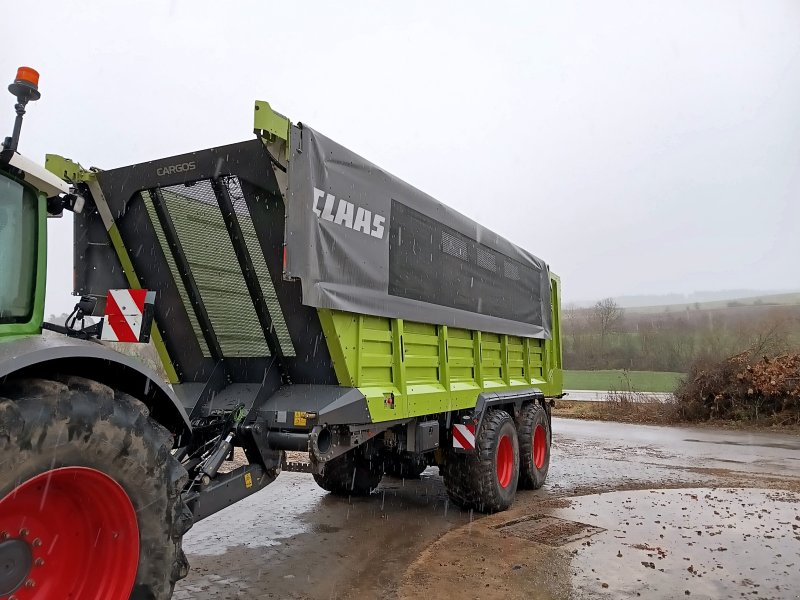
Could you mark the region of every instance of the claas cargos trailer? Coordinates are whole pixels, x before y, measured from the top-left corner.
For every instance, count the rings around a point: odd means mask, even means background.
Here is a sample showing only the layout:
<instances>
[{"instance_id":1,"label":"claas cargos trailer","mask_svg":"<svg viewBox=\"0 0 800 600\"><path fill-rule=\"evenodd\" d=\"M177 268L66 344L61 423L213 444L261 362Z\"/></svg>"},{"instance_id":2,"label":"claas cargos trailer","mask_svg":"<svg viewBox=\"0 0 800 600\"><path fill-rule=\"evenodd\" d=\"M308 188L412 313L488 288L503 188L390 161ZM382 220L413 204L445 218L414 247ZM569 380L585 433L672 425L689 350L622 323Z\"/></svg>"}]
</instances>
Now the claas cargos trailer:
<instances>
[{"instance_id":1,"label":"claas cargos trailer","mask_svg":"<svg viewBox=\"0 0 800 600\"><path fill-rule=\"evenodd\" d=\"M87 532L112 530L102 568L116 574L111 593L83 580L80 567L54 565L49 581L85 586L80 598L167 598L188 567L179 542L192 524L267 486L287 467L285 451L308 451L312 476L323 489L342 496L370 494L385 476L416 477L428 466L438 466L452 502L489 513L510 507L518 488L540 488L548 472L551 436L550 399L561 395L560 284L545 262L407 184L306 125L292 123L264 102L255 102L254 139L111 170L87 169L66 158L48 154L46 168L70 186L55 196L39 193L38 213L74 210L74 293L82 298L66 324L45 323L0 345L0 399L3 459L12 473L0 480L1 560L15 560L14 576L0 577L0 597L25 598L42 552L62 525L38 511L36 527L21 525L37 502L59 517L80 497L99 514L87 519ZM101 340L152 344L162 364L161 378L132 358L110 350ZM68 550L86 564L99 560L91 548L78 544ZM240 448L248 463L235 469L220 469ZM90 314L99 320L88 326L81 325ZM31 238L43 243L41 226Z\"/></svg>"}]
</instances>

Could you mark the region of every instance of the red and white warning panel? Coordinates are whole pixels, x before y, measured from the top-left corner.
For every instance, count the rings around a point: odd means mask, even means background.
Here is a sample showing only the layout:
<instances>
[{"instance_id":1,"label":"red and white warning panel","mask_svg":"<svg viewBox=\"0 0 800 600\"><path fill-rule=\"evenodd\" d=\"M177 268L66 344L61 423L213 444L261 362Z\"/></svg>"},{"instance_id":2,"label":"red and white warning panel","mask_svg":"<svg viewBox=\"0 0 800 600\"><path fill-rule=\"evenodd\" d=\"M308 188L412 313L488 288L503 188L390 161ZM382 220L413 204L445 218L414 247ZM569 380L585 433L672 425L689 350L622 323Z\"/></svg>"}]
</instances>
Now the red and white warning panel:
<instances>
[{"instance_id":1,"label":"red and white warning panel","mask_svg":"<svg viewBox=\"0 0 800 600\"><path fill-rule=\"evenodd\" d=\"M149 341L153 315L153 309L156 292L144 289L118 289L108 291L104 320L100 340L120 342L145 343Z\"/></svg>"},{"instance_id":2,"label":"red and white warning panel","mask_svg":"<svg viewBox=\"0 0 800 600\"><path fill-rule=\"evenodd\" d=\"M465 450L475 450L475 425L467 424L454 424L452 428L453 442L453 448Z\"/></svg>"}]
</instances>

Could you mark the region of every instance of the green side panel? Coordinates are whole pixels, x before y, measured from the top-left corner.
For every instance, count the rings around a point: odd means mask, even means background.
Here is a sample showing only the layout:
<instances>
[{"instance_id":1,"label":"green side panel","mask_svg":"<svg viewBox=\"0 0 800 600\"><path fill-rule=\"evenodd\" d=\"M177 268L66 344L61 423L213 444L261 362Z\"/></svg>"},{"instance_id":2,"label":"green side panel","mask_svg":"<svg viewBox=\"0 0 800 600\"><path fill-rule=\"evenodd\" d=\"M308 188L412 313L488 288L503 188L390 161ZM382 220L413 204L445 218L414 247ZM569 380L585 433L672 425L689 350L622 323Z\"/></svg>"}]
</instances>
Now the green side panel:
<instances>
[{"instance_id":1,"label":"green side panel","mask_svg":"<svg viewBox=\"0 0 800 600\"><path fill-rule=\"evenodd\" d=\"M80 164L61 156L53 154L47 154L45 164L46 169L68 182L74 183L83 182L92 182L95 178L95 173L83 168ZM108 230L108 234L119 259L129 285L131 289L141 289L141 283L136 275L130 258L116 226L113 222ZM151 329L151 340L158 354L165 371L169 383L178 383L179 379L158 328L154 322Z\"/></svg>"},{"instance_id":2,"label":"green side panel","mask_svg":"<svg viewBox=\"0 0 800 600\"><path fill-rule=\"evenodd\" d=\"M238 178L230 180L228 189L246 245L264 297L283 356L292 357L296 356L296 352L292 342L284 316L260 245L252 219L249 215L245 199Z\"/></svg>"},{"instance_id":3,"label":"green side panel","mask_svg":"<svg viewBox=\"0 0 800 600\"><path fill-rule=\"evenodd\" d=\"M560 395L563 391L563 374L562 351L561 322L561 289L560 278L552 272L550 277L553 319L553 332L552 339L545 342L546 350L546 354L548 358L548 382L549 388L543 390L548 395L555 396Z\"/></svg>"},{"instance_id":4,"label":"green side panel","mask_svg":"<svg viewBox=\"0 0 800 600\"><path fill-rule=\"evenodd\" d=\"M256 314L227 230L210 183L201 180L190 187L176 186L160 189L162 196L188 262L224 357L258 357L271 355Z\"/></svg>"},{"instance_id":5,"label":"green side panel","mask_svg":"<svg viewBox=\"0 0 800 600\"><path fill-rule=\"evenodd\" d=\"M263 135L287 141L289 134L289 120L284 116L274 111L267 101L256 101L254 109L254 130L262 132Z\"/></svg>"},{"instance_id":6,"label":"green side panel","mask_svg":"<svg viewBox=\"0 0 800 600\"><path fill-rule=\"evenodd\" d=\"M485 332L322 309L318 311L340 385L356 386L366 396L372 420L377 422L465 409L475 406L479 394L484 391L499 392L538 387L548 396L559 395L562 390L560 319L560 285L557 276L551 275L553 314L552 339L544 340Z\"/></svg>"},{"instance_id":7,"label":"green side panel","mask_svg":"<svg viewBox=\"0 0 800 600\"><path fill-rule=\"evenodd\" d=\"M117 254L129 285L131 289L141 289L141 283L136 275L131 261L116 225L114 223L108 231L108 235ZM169 383L178 383L179 379L174 366L171 360L160 332L154 322L151 328L151 340L158 354L164 368Z\"/></svg>"},{"instance_id":8,"label":"green side panel","mask_svg":"<svg viewBox=\"0 0 800 600\"><path fill-rule=\"evenodd\" d=\"M198 340L203 356L207 358L211 355L201 329L195 313L188 299L188 294L179 273L162 228L161 227L155 209L148 193L141 195L143 201L153 229L155 232L161 248L164 255L174 282L177 288L184 308L191 324L196 339Z\"/></svg>"},{"instance_id":9,"label":"green side panel","mask_svg":"<svg viewBox=\"0 0 800 600\"><path fill-rule=\"evenodd\" d=\"M46 154L45 161L45 168L52 173L64 180L72 183L85 182L95 177L94 173L83 168L80 164L75 162L68 158L53 154Z\"/></svg>"}]
</instances>

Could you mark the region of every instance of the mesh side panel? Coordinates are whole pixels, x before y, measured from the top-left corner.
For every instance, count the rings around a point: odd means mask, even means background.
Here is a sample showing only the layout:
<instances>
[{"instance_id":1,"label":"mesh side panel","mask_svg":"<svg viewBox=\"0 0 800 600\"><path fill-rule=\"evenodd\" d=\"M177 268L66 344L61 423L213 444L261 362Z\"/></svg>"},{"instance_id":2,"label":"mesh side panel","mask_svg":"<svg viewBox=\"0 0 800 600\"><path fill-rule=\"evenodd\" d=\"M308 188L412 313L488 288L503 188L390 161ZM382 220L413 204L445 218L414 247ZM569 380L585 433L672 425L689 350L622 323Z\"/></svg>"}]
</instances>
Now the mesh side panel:
<instances>
[{"instance_id":1,"label":"mesh side panel","mask_svg":"<svg viewBox=\"0 0 800 600\"><path fill-rule=\"evenodd\" d=\"M273 283L251 218L247 206L239 181L237 177L230 177L225 180L234 209L237 215L244 239L265 300L280 347L285 356L296 356L295 351Z\"/></svg>"},{"instance_id":2,"label":"mesh side panel","mask_svg":"<svg viewBox=\"0 0 800 600\"><path fill-rule=\"evenodd\" d=\"M491 271L496 271L496 264L495 255L488 250L484 249L480 247L477 247L477 264L481 267L487 269Z\"/></svg>"},{"instance_id":3,"label":"mesh side panel","mask_svg":"<svg viewBox=\"0 0 800 600\"><path fill-rule=\"evenodd\" d=\"M182 185L162 188L161 193L180 241L223 354L227 357L248 357L269 356L269 350L251 300L210 182L206 180L197 182L188 188Z\"/></svg>"},{"instance_id":4,"label":"mesh side panel","mask_svg":"<svg viewBox=\"0 0 800 600\"><path fill-rule=\"evenodd\" d=\"M542 323L540 274L535 267L519 262L487 246L396 200L392 200L389 233L389 272L388 293L391 295L526 323ZM458 246L467 247L467 260L448 251ZM446 288L446 295L440 292Z\"/></svg>"},{"instance_id":5,"label":"mesh side panel","mask_svg":"<svg viewBox=\"0 0 800 600\"><path fill-rule=\"evenodd\" d=\"M210 357L211 355L207 345L200 326L190 302L186 290L175 263L159 221L149 193L145 192L140 194L163 253L165 257L171 274L190 322L196 338L199 344L204 357Z\"/></svg>"},{"instance_id":6,"label":"mesh side panel","mask_svg":"<svg viewBox=\"0 0 800 600\"><path fill-rule=\"evenodd\" d=\"M465 242L445 231L446 232L442 232L442 251L448 254L464 260L469 260L468 250Z\"/></svg>"},{"instance_id":7,"label":"mesh side panel","mask_svg":"<svg viewBox=\"0 0 800 600\"><path fill-rule=\"evenodd\" d=\"M504 260L504 273L507 278L515 280L520 280L520 275L519 268L517 264L509 260Z\"/></svg>"}]
</instances>

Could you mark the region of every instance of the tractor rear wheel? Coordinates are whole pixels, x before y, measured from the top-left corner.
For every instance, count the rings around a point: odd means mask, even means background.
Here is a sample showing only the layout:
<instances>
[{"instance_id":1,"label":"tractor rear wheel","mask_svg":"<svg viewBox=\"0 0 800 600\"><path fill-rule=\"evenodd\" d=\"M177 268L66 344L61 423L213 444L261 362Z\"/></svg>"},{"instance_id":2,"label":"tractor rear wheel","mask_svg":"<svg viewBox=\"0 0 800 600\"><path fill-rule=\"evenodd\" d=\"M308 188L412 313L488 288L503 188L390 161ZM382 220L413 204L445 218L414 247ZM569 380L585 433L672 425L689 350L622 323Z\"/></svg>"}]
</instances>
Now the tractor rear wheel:
<instances>
[{"instance_id":1,"label":"tractor rear wheel","mask_svg":"<svg viewBox=\"0 0 800 600\"><path fill-rule=\"evenodd\" d=\"M551 435L550 421L544 407L537 403L525 405L517 421L520 450L520 471L519 488L524 489L538 489L543 486L548 472L550 459Z\"/></svg>"},{"instance_id":2,"label":"tractor rear wheel","mask_svg":"<svg viewBox=\"0 0 800 600\"><path fill-rule=\"evenodd\" d=\"M384 466L377 456L368 457L359 447L329 461L323 465L320 473L314 472L313 477L319 486L335 495L344 496L367 496L380 484L384 471ZM312 466L316 467L315 462L312 455Z\"/></svg>"},{"instance_id":3,"label":"tractor rear wheel","mask_svg":"<svg viewBox=\"0 0 800 600\"><path fill-rule=\"evenodd\" d=\"M87 379L72 377L59 381L32 379L9 381L0 388L0 507L0 562L5 568L0 573L0 597L33 598L79 598L87 600L158 600L170 598L175 582L186 575L189 567L181 547L182 536L191 525L191 516L180 495L187 473L171 454L172 439L170 433L150 418L147 406L132 397Z\"/></svg>"},{"instance_id":4,"label":"tractor rear wheel","mask_svg":"<svg viewBox=\"0 0 800 600\"><path fill-rule=\"evenodd\" d=\"M519 473L519 446L516 429L510 415L506 411L494 409L487 412L475 437L475 451L468 453L457 453L452 450L448 453L443 469L444 482L449 498L457 505L464 508L473 508L482 512L500 512L510 507L515 497Z\"/></svg>"}]
</instances>

